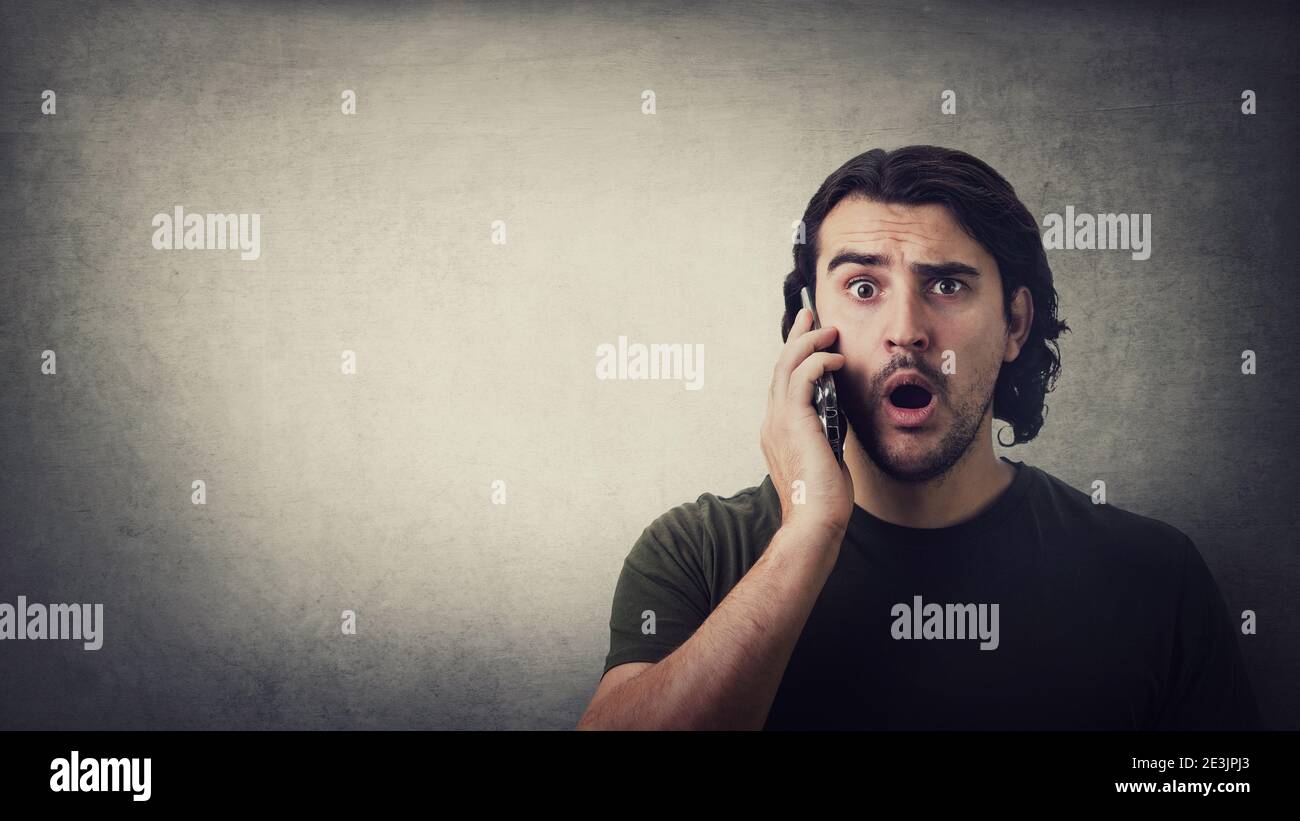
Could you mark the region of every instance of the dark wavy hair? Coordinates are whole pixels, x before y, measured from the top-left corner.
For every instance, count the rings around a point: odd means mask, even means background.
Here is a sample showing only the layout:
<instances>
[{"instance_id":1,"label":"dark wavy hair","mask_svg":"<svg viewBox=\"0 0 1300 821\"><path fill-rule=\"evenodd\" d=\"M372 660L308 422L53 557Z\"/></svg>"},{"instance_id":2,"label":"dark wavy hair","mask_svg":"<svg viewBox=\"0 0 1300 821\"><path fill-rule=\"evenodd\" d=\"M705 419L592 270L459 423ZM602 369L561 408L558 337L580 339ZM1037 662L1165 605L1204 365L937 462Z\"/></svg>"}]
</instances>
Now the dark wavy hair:
<instances>
[{"instance_id":1,"label":"dark wavy hair","mask_svg":"<svg viewBox=\"0 0 1300 821\"><path fill-rule=\"evenodd\" d=\"M786 340L801 304L799 292L805 285L815 292L818 233L825 218L842 198L856 196L887 204L915 205L932 204L945 205L958 224L996 260L1003 285L1004 320L1011 322L1010 302L1016 288L1026 285L1033 299L1034 315L1027 341L1015 361L1003 363L994 389L993 416L1010 424L1015 436L1009 446L1032 440L1041 429L1046 409L1045 396L1053 387L1061 367L1057 338L1070 328L1057 317L1057 296L1036 220L1015 194L1013 187L988 164L962 151L927 145L912 145L889 151L874 149L852 158L829 176L808 203L803 218L806 242L793 244L794 270L786 276L783 290L785 310L781 326L782 340Z\"/></svg>"}]
</instances>

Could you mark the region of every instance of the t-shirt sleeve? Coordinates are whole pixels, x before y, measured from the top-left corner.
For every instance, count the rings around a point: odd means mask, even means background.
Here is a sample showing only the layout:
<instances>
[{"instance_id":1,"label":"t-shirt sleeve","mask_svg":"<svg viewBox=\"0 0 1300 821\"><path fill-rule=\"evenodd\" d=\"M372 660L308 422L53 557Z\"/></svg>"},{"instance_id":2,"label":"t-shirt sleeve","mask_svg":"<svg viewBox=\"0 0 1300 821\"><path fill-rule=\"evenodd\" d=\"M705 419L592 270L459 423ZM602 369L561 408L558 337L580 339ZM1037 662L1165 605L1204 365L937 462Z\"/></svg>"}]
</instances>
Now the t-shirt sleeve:
<instances>
[{"instance_id":1,"label":"t-shirt sleeve","mask_svg":"<svg viewBox=\"0 0 1300 821\"><path fill-rule=\"evenodd\" d=\"M704 529L698 505L686 503L662 515L643 531L626 557L615 588L610 619L610 648L605 661L604 671L620 664L637 661L658 662L684 643L706 619L710 611L709 587L706 567Z\"/></svg>"},{"instance_id":2,"label":"t-shirt sleeve","mask_svg":"<svg viewBox=\"0 0 1300 821\"><path fill-rule=\"evenodd\" d=\"M1202 557L1190 539L1185 536L1181 591L1179 595L1170 671L1155 729L1166 730L1259 730L1262 724L1236 636L1235 621L1230 618L1222 595Z\"/></svg>"}]
</instances>

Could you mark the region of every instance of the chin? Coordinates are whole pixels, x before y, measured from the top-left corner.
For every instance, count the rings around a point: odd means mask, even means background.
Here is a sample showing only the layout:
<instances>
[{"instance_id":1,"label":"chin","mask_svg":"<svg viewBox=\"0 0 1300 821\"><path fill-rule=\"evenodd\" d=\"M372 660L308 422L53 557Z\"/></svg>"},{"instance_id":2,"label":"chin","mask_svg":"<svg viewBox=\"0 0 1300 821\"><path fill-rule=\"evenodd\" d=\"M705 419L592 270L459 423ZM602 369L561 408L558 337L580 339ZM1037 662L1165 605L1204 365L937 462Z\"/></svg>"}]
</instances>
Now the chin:
<instances>
[{"instance_id":1,"label":"chin","mask_svg":"<svg viewBox=\"0 0 1300 821\"><path fill-rule=\"evenodd\" d=\"M867 456L881 472L899 481L920 482L932 479L948 470L951 466L941 451L942 430L932 426L921 428L899 428L882 420L877 430L875 442L881 447L864 447Z\"/></svg>"},{"instance_id":2,"label":"chin","mask_svg":"<svg viewBox=\"0 0 1300 821\"><path fill-rule=\"evenodd\" d=\"M895 458L889 457L876 464L881 471L895 479L906 481L925 481L935 477L944 471L944 466L936 464L933 458L933 454L924 454L917 458Z\"/></svg>"}]
</instances>

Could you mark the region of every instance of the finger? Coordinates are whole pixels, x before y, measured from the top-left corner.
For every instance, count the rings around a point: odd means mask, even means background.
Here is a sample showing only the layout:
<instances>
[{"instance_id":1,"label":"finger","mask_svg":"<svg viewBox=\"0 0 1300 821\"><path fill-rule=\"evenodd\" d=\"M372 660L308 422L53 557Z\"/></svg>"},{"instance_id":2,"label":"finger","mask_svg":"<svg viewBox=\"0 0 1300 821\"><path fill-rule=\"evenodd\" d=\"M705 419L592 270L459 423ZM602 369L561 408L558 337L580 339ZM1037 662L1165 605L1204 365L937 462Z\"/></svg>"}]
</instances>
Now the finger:
<instances>
[{"instance_id":1,"label":"finger","mask_svg":"<svg viewBox=\"0 0 1300 821\"><path fill-rule=\"evenodd\" d=\"M822 351L810 355L797 367L791 377L789 390L789 394L792 401L811 405L813 401L814 382L823 375L842 368L846 362L846 357L842 354Z\"/></svg>"},{"instance_id":2,"label":"finger","mask_svg":"<svg viewBox=\"0 0 1300 821\"><path fill-rule=\"evenodd\" d=\"M784 384L788 376L789 369L782 369L782 359L791 341L804 334L811 326L811 312L806 308L801 308L797 311L780 354L774 366L769 389L769 400L777 395L777 389L779 385L784 392Z\"/></svg>"},{"instance_id":3,"label":"finger","mask_svg":"<svg viewBox=\"0 0 1300 821\"><path fill-rule=\"evenodd\" d=\"M834 326L828 326L817 330L806 331L796 338L792 330L791 336L778 359L774 381L774 387L778 395L784 395L789 389L790 376L796 367L815 351L827 348L834 344L838 332Z\"/></svg>"}]
</instances>

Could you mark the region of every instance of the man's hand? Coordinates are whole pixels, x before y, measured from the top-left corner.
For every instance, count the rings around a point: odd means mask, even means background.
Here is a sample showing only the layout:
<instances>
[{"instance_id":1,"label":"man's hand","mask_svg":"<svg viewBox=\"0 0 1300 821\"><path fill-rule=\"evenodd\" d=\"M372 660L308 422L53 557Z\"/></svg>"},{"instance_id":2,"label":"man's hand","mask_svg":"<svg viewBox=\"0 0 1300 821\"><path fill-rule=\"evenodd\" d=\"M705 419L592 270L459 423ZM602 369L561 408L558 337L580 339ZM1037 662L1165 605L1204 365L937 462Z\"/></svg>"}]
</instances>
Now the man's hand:
<instances>
[{"instance_id":1,"label":"man's hand","mask_svg":"<svg viewBox=\"0 0 1300 821\"><path fill-rule=\"evenodd\" d=\"M842 535L847 529L854 505L852 480L846 465L840 465L834 455L812 403L815 380L825 373L841 368L846 360L842 354L821 350L834 344L838 332L833 325L809 332L813 319L806 307L798 313L774 369L766 415L760 431L760 440L771 478L780 498L783 526L816 532ZM803 481L802 503L797 503L794 484ZM837 549L840 540L832 539Z\"/></svg>"}]
</instances>

